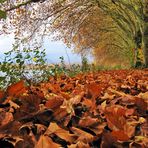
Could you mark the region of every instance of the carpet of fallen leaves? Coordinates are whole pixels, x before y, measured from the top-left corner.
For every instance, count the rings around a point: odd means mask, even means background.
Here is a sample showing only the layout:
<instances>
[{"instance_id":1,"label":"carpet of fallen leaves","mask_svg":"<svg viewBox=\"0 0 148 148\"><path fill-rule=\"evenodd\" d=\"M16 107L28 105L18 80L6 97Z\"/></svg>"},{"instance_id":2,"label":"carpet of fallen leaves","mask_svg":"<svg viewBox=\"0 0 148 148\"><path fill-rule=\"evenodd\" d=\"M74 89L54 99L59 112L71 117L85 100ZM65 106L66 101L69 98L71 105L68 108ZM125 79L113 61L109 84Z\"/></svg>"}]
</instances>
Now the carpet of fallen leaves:
<instances>
[{"instance_id":1,"label":"carpet of fallen leaves","mask_svg":"<svg viewBox=\"0 0 148 148\"><path fill-rule=\"evenodd\" d=\"M72 78L67 76L54 77L50 77L48 82L36 85L26 86L24 80L19 81L19 82L8 87L5 92L0 91L0 147L5 148L34 148L57 148L61 147L76 148L100 148L98 147L105 148L144 148L148 147L148 69L142 70L121 70L103 71L96 73L80 74Z\"/></svg>"}]
</instances>

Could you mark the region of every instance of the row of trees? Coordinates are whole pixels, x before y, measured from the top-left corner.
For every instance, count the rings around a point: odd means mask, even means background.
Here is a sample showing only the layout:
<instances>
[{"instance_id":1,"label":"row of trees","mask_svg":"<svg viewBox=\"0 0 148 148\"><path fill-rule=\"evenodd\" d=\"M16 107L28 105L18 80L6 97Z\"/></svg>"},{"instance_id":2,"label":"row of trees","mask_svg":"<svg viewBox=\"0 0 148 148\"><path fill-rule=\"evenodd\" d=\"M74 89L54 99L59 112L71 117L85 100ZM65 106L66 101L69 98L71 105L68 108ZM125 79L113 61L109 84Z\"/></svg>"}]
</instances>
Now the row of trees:
<instances>
[{"instance_id":1,"label":"row of trees","mask_svg":"<svg viewBox=\"0 0 148 148\"><path fill-rule=\"evenodd\" d=\"M45 35L49 35L49 33L55 33L55 39L61 39L69 46L74 45L75 52L82 54L86 54L87 52L91 52L94 56L97 62L103 62L108 60L105 59L109 59L108 61L120 62L126 61L130 59L131 63L136 64L137 60L138 49L143 49L144 59L145 64L148 68L148 0L45 0L47 1L31 0L27 1L21 0L1 0L1 6L0 17L5 17L5 12L7 12L7 17L8 19L2 22L3 26L3 30L0 31L9 32L10 26L15 32L16 38L21 40L25 38L27 43L29 41L26 39L41 39Z\"/></svg>"}]
</instances>

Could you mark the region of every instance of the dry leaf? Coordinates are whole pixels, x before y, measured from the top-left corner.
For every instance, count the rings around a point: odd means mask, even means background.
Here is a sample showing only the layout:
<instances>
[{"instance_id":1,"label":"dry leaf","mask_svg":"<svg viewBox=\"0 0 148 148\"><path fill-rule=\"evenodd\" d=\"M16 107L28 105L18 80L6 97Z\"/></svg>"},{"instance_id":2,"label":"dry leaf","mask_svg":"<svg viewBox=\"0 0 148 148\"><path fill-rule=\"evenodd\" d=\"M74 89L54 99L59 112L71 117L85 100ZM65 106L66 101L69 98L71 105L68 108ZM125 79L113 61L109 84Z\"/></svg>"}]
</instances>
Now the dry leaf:
<instances>
[{"instance_id":1,"label":"dry leaf","mask_svg":"<svg viewBox=\"0 0 148 148\"><path fill-rule=\"evenodd\" d=\"M69 131L65 130L60 127L55 123L50 123L50 124L46 132L44 133L47 135L55 134L62 139L68 142L72 143L76 140L76 136L74 134L70 134Z\"/></svg>"},{"instance_id":2,"label":"dry leaf","mask_svg":"<svg viewBox=\"0 0 148 148\"><path fill-rule=\"evenodd\" d=\"M111 132L112 136L116 138L117 140L122 141L128 141L130 139L126 133L124 131L120 130L118 131L113 131Z\"/></svg>"},{"instance_id":3,"label":"dry leaf","mask_svg":"<svg viewBox=\"0 0 148 148\"><path fill-rule=\"evenodd\" d=\"M1 90L0 91L0 103L2 103L5 96L5 92Z\"/></svg>"},{"instance_id":4,"label":"dry leaf","mask_svg":"<svg viewBox=\"0 0 148 148\"><path fill-rule=\"evenodd\" d=\"M7 88L7 92L9 96L19 96L24 94L22 93L26 93L27 89L27 87L25 87L25 84L23 80L22 80L18 82L14 84L13 84Z\"/></svg>"},{"instance_id":5,"label":"dry leaf","mask_svg":"<svg viewBox=\"0 0 148 148\"><path fill-rule=\"evenodd\" d=\"M99 85L93 82L94 83L87 84L86 88L87 90L88 95L87 93L87 95L93 98L95 98L99 96L100 96L102 89L103 88Z\"/></svg>"},{"instance_id":6,"label":"dry leaf","mask_svg":"<svg viewBox=\"0 0 148 148\"><path fill-rule=\"evenodd\" d=\"M105 99L103 100L110 99L110 100L114 99L115 95L114 94L112 95L106 92L105 92L104 96L101 97L101 99Z\"/></svg>"},{"instance_id":7,"label":"dry leaf","mask_svg":"<svg viewBox=\"0 0 148 148\"><path fill-rule=\"evenodd\" d=\"M12 121L13 121L13 114L8 112L0 112L0 126L3 126L7 124Z\"/></svg>"},{"instance_id":8,"label":"dry leaf","mask_svg":"<svg viewBox=\"0 0 148 148\"><path fill-rule=\"evenodd\" d=\"M53 141L50 137L42 135L41 135L39 140L36 145L35 148L59 148L62 147L58 144L54 142Z\"/></svg>"},{"instance_id":9,"label":"dry leaf","mask_svg":"<svg viewBox=\"0 0 148 148\"><path fill-rule=\"evenodd\" d=\"M89 144L84 143L84 142L79 141L75 144L71 144L71 145L67 147L70 148L90 148Z\"/></svg>"},{"instance_id":10,"label":"dry leaf","mask_svg":"<svg viewBox=\"0 0 148 148\"><path fill-rule=\"evenodd\" d=\"M58 96L53 96L46 102L45 106L48 108L53 109L51 110L55 110L59 108L60 108L60 107L63 103L64 99L62 97Z\"/></svg>"},{"instance_id":11,"label":"dry leaf","mask_svg":"<svg viewBox=\"0 0 148 148\"><path fill-rule=\"evenodd\" d=\"M82 103L84 105L88 107L89 108L90 108L94 105L93 104L92 100L88 99L85 98Z\"/></svg>"},{"instance_id":12,"label":"dry leaf","mask_svg":"<svg viewBox=\"0 0 148 148\"><path fill-rule=\"evenodd\" d=\"M85 132L85 131L75 127L72 127L71 129L74 134L79 136L77 140L75 141L85 142L83 143L88 143L93 141L95 137L91 134L87 132Z\"/></svg>"},{"instance_id":13,"label":"dry leaf","mask_svg":"<svg viewBox=\"0 0 148 148\"><path fill-rule=\"evenodd\" d=\"M109 128L116 131L117 130L123 130L124 128L125 123L126 125L126 120L124 116L126 112L126 111L127 110L122 107L117 105L113 105L115 106L107 107L105 111L105 115Z\"/></svg>"},{"instance_id":14,"label":"dry leaf","mask_svg":"<svg viewBox=\"0 0 148 148\"><path fill-rule=\"evenodd\" d=\"M82 92L78 95L77 95L74 97L68 100L65 99L63 103L60 107L61 108L66 109L68 114L73 115L74 115L74 112L73 105L75 105L79 104L81 100L84 95L84 92Z\"/></svg>"},{"instance_id":15,"label":"dry leaf","mask_svg":"<svg viewBox=\"0 0 148 148\"><path fill-rule=\"evenodd\" d=\"M60 108L56 110L53 114L55 120L59 121L64 119L68 114L66 109L64 108Z\"/></svg>"},{"instance_id":16,"label":"dry leaf","mask_svg":"<svg viewBox=\"0 0 148 148\"><path fill-rule=\"evenodd\" d=\"M92 118L89 116L87 117L83 117L79 122L79 126L84 127L91 127L96 126L99 122L100 121L96 118Z\"/></svg>"},{"instance_id":17,"label":"dry leaf","mask_svg":"<svg viewBox=\"0 0 148 148\"><path fill-rule=\"evenodd\" d=\"M103 133L102 139L100 147L102 148L106 148L115 147L114 144L116 142L116 138L111 135L111 133Z\"/></svg>"}]
</instances>

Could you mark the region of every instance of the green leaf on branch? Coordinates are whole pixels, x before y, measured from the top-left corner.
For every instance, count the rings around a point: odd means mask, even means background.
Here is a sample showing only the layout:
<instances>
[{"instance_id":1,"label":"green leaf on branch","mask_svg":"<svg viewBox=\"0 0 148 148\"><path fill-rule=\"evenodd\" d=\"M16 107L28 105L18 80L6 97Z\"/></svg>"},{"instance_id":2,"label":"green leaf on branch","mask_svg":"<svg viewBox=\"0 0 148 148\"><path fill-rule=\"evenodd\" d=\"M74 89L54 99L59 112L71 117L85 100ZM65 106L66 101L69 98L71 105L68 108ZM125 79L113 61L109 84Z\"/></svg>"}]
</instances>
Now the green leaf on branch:
<instances>
[{"instance_id":1,"label":"green leaf on branch","mask_svg":"<svg viewBox=\"0 0 148 148\"><path fill-rule=\"evenodd\" d=\"M6 19L6 12L2 10L0 10L0 20L1 18Z\"/></svg>"},{"instance_id":2,"label":"green leaf on branch","mask_svg":"<svg viewBox=\"0 0 148 148\"><path fill-rule=\"evenodd\" d=\"M21 61L22 60L18 59L17 58L16 63L20 63Z\"/></svg>"},{"instance_id":3,"label":"green leaf on branch","mask_svg":"<svg viewBox=\"0 0 148 148\"><path fill-rule=\"evenodd\" d=\"M5 79L5 77L0 76L0 81L6 80Z\"/></svg>"}]
</instances>

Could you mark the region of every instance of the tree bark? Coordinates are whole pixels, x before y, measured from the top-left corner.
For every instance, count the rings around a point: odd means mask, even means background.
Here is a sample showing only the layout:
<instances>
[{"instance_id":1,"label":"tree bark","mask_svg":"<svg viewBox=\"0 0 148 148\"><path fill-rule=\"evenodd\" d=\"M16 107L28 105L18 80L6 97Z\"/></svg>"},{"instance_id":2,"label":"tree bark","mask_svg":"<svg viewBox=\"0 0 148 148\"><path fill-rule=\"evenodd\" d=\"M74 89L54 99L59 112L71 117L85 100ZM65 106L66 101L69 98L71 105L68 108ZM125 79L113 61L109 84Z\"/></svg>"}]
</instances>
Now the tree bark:
<instances>
[{"instance_id":1,"label":"tree bark","mask_svg":"<svg viewBox=\"0 0 148 148\"><path fill-rule=\"evenodd\" d=\"M144 12L143 10L144 14L144 21L143 34L144 48L144 54L145 62L145 66L148 67L148 0L145 0L144 5Z\"/></svg>"}]
</instances>

